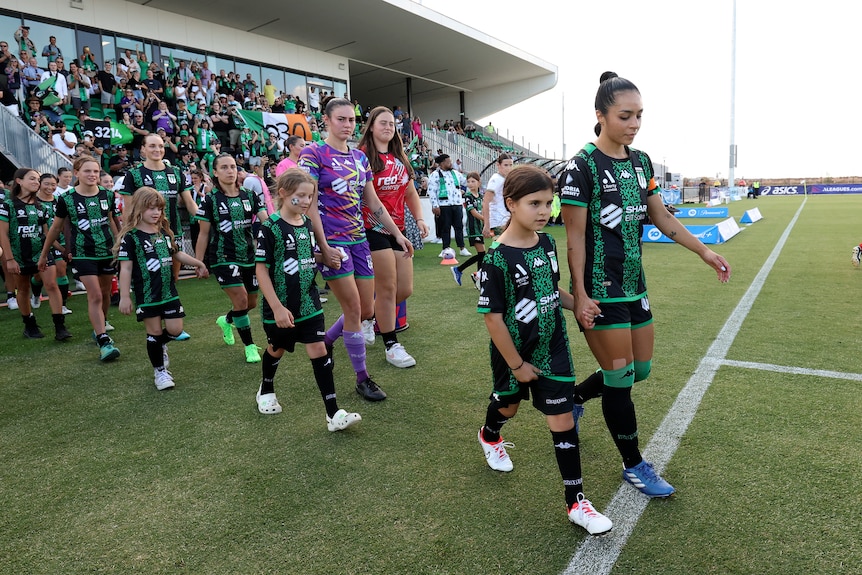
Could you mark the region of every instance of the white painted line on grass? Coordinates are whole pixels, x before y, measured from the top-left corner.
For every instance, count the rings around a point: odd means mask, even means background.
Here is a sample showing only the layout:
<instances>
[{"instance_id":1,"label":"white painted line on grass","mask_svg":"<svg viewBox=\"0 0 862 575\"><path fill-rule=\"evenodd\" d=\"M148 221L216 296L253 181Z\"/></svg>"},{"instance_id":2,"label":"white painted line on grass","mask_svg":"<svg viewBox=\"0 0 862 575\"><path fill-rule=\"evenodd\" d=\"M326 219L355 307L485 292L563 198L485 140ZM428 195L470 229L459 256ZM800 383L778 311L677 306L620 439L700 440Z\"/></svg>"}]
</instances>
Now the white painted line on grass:
<instances>
[{"instance_id":1,"label":"white painted line on grass","mask_svg":"<svg viewBox=\"0 0 862 575\"><path fill-rule=\"evenodd\" d=\"M643 457L652 462L658 472L662 471L678 447L681 438L694 416L703 396L711 383L719 367L723 364L728 351L781 252L806 202L806 197L784 231L773 250L700 362L696 370L680 393L663 421L643 451ZM614 522L614 529L609 535L599 538L587 538L577 550L562 575L607 575L611 570L649 500L629 485L622 484L603 512Z\"/></svg>"},{"instance_id":2,"label":"white painted line on grass","mask_svg":"<svg viewBox=\"0 0 862 575\"><path fill-rule=\"evenodd\" d=\"M832 371L789 366L783 366L772 364L731 360L723 360L722 364L728 366L737 367L797 375L810 375L820 377L836 379L843 379L855 381L862 381L862 374Z\"/></svg>"}]
</instances>

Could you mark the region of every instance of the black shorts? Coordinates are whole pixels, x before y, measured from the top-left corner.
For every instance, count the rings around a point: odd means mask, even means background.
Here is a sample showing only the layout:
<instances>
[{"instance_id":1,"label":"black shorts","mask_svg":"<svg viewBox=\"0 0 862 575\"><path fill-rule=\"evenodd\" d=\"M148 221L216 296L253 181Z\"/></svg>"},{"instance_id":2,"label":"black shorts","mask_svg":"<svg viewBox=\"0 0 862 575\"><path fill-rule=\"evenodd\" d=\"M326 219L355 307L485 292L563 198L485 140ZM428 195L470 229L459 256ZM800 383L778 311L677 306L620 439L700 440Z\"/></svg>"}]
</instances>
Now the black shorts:
<instances>
[{"instance_id":1,"label":"black shorts","mask_svg":"<svg viewBox=\"0 0 862 575\"><path fill-rule=\"evenodd\" d=\"M259 287L255 272L255 266L242 266L235 264L227 264L223 265L215 265L211 267L211 272L216 278L219 284L222 289L242 286L246 288L247 293L258 293Z\"/></svg>"},{"instance_id":2,"label":"black shorts","mask_svg":"<svg viewBox=\"0 0 862 575\"><path fill-rule=\"evenodd\" d=\"M82 259L80 258L74 258L73 263L79 277L84 276L91 276L114 275L118 272L114 261L110 260Z\"/></svg>"},{"instance_id":3,"label":"black shorts","mask_svg":"<svg viewBox=\"0 0 862 575\"><path fill-rule=\"evenodd\" d=\"M571 412L574 400L574 381L562 381L541 376L537 380L527 383L520 383L516 391L500 395L496 390L488 399L495 400L504 407L511 404L530 399L530 391L532 390L533 406L544 415L557 415Z\"/></svg>"},{"instance_id":4,"label":"black shorts","mask_svg":"<svg viewBox=\"0 0 862 575\"><path fill-rule=\"evenodd\" d=\"M594 319L594 330L622 329L637 329L653 322L649 299L645 296L637 300L630 302L610 302L598 303L602 313ZM584 331L579 325L580 330Z\"/></svg>"},{"instance_id":5,"label":"black shorts","mask_svg":"<svg viewBox=\"0 0 862 575\"><path fill-rule=\"evenodd\" d=\"M184 309L179 299L177 299L161 304L136 307L136 318L139 323L148 318L159 317L166 320L181 318L185 317Z\"/></svg>"},{"instance_id":6,"label":"black shorts","mask_svg":"<svg viewBox=\"0 0 862 575\"><path fill-rule=\"evenodd\" d=\"M320 313L305 320L296 322L294 328L280 328L274 323L264 323L264 330L267 336L268 343L272 346L274 350L283 349L292 354L297 343L310 344L324 341L325 331L324 313Z\"/></svg>"},{"instance_id":7,"label":"black shorts","mask_svg":"<svg viewBox=\"0 0 862 575\"><path fill-rule=\"evenodd\" d=\"M479 235L474 235L468 236L468 243L471 245L481 244L484 245L484 238L481 234Z\"/></svg>"},{"instance_id":8,"label":"black shorts","mask_svg":"<svg viewBox=\"0 0 862 575\"><path fill-rule=\"evenodd\" d=\"M391 249L395 251L404 251L402 247L397 242L394 236L378 232L370 229L366 229L366 235L369 245L370 251L378 251L387 249Z\"/></svg>"}]
</instances>

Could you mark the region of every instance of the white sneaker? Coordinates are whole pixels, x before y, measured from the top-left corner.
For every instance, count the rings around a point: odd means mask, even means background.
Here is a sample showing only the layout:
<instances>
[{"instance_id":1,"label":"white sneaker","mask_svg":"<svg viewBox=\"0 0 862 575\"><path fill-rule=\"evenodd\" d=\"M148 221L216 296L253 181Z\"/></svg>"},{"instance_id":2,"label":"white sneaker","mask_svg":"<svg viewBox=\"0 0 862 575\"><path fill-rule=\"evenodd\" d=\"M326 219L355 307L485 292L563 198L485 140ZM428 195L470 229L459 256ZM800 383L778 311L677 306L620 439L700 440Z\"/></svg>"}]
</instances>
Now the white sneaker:
<instances>
[{"instance_id":1,"label":"white sneaker","mask_svg":"<svg viewBox=\"0 0 862 575\"><path fill-rule=\"evenodd\" d=\"M327 425L327 429L331 432L341 431L359 422L363 418L357 413L350 413L343 409L339 409L332 418L326 416Z\"/></svg>"},{"instance_id":2,"label":"white sneaker","mask_svg":"<svg viewBox=\"0 0 862 575\"><path fill-rule=\"evenodd\" d=\"M159 391L173 388L175 384L171 374L166 368L161 369L155 369L154 374L155 386Z\"/></svg>"},{"instance_id":3,"label":"white sneaker","mask_svg":"<svg viewBox=\"0 0 862 575\"><path fill-rule=\"evenodd\" d=\"M467 257L474 255L465 247L463 248L461 248L459 252L461 256L469 256Z\"/></svg>"},{"instance_id":4,"label":"white sneaker","mask_svg":"<svg viewBox=\"0 0 862 575\"><path fill-rule=\"evenodd\" d=\"M270 393L261 395L259 389L256 395L256 400L259 412L262 414L278 414L282 412L282 408L278 402L275 393Z\"/></svg>"},{"instance_id":5,"label":"white sneaker","mask_svg":"<svg viewBox=\"0 0 862 575\"><path fill-rule=\"evenodd\" d=\"M854 267L859 267L862 262L862 248L858 245L853 247L852 258L851 260Z\"/></svg>"},{"instance_id":6,"label":"white sneaker","mask_svg":"<svg viewBox=\"0 0 862 575\"><path fill-rule=\"evenodd\" d=\"M471 274L471 278L473 282L476 289L480 291L481 291L480 281L480 277L479 272L474 272Z\"/></svg>"},{"instance_id":7,"label":"white sneaker","mask_svg":"<svg viewBox=\"0 0 862 575\"><path fill-rule=\"evenodd\" d=\"M482 436L482 428L479 429L478 436L478 440L483 450L487 463L492 469L503 472L507 472L512 471L513 467L512 462L507 453L506 447L514 447L513 443L503 441L502 437L495 443L489 443L484 440Z\"/></svg>"},{"instance_id":8,"label":"white sneaker","mask_svg":"<svg viewBox=\"0 0 862 575\"><path fill-rule=\"evenodd\" d=\"M445 249L438 254L438 258L442 259L446 257Z\"/></svg>"},{"instance_id":9,"label":"white sneaker","mask_svg":"<svg viewBox=\"0 0 862 575\"><path fill-rule=\"evenodd\" d=\"M392 365L399 368L408 368L416 365L416 361L412 356L407 353L402 344L396 343L386 350L386 360Z\"/></svg>"},{"instance_id":10,"label":"white sneaker","mask_svg":"<svg viewBox=\"0 0 862 575\"><path fill-rule=\"evenodd\" d=\"M428 243L437 244L441 244L443 243L442 238L434 238L434 239L427 242Z\"/></svg>"},{"instance_id":11,"label":"white sneaker","mask_svg":"<svg viewBox=\"0 0 862 575\"><path fill-rule=\"evenodd\" d=\"M322 303L326 303L328 302L328 298L324 296L319 296L319 301L320 301L322 305Z\"/></svg>"},{"instance_id":12,"label":"white sneaker","mask_svg":"<svg viewBox=\"0 0 862 575\"><path fill-rule=\"evenodd\" d=\"M71 310L64 305L62 308L62 314L65 315L71 314L73 313L72 310Z\"/></svg>"},{"instance_id":13,"label":"white sneaker","mask_svg":"<svg viewBox=\"0 0 862 575\"><path fill-rule=\"evenodd\" d=\"M106 319L105 324L105 330L106 332L113 331L115 330L114 326L112 326Z\"/></svg>"},{"instance_id":14,"label":"white sneaker","mask_svg":"<svg viewBox=\"0 0 862 575\"><path fill-rule=\"evenodd\" d=\"M170 363L167 346L166 344L163 344L162 348L163 354L163 365L165 369L169 368Z\"/></svg>"},{"instance_id":15,"label":"white sneaker","mask_svg":"<svg viewBox=\"0 0 862 575\"><path fill-rule=\"evenodd\" d=\"M374 329L375 319L370 319L368 320L363 320L361 325L361 329L363 334L366 346L374 345L376 336Z\"/></svg>"},{"instance_id":16,"label":"white sneaker","mask_svg":"<svg viewBox=\"0 0 862 575\"><path fill-rule=\"evenodd\" d=\"M595 510L590 501L586 499L583 493L579 493L577 502L571 508L568 512L568 517L571 522L584 528L592 535L600 535L610 531L613 525L610 519L602 514Z\"/></svg>"},{"instance_id":17,"label":"white sneaker","mask_svg":"<svg viewBox=\"0 0 862 575\"><path fill-rule=\"evenodd\" d=\"M9 297L6 302L9 310L18 310L19 308L18 304L17 299L16 297Z\"/></svg>"},{"instance_id":18,"label":"white sneaker","mask_svg":"<svg viewBox=\"0 0 862 575\"><path fill-rule=\"evenodd\" d=\"M41 305L41 298L35 295L36 294L31 294L30 298L31 308L36 309L38 309Z\"/></svg>"},{"instance_id":19,"label":"white sneaker","mask_svg":"<svg viewBox=\"0 0 862 575\"><path fill-rule=\"evenodd\" d=\"M86 291L86 288L84 284L79 280L75 280L75 287L77 291Z\"/></svg>"}]
</instances>

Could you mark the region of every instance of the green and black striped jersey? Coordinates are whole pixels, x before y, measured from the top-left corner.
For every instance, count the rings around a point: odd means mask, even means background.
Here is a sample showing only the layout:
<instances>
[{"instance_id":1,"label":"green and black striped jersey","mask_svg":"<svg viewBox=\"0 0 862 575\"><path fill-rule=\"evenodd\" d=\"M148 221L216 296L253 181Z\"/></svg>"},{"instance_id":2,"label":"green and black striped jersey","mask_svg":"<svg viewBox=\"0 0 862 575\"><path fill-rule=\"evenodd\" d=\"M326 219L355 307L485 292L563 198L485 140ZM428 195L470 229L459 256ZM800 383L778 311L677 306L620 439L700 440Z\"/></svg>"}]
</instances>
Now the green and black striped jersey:
<instances>
[{"instance_id":1,"label":"green and black striped jersey","mask_svg":"<svg viewBox=\"0 0 862 575\"><path fill-rule=\"evenodd\" d=\"M255 259L255 247L252 226L253 217L263 209L256 193L241 187L238 196L229 197L216 188L202 200L197 216L200 220L209 222L211 226L207 254L208 265L228 265L253 266Z\"/></svg>"},{"instance_id":2,"label":"green and black striped jersey","mask_svg":"<svg viewBox=\"0 0 862 575\"><path fill-rule=\"evenodd\" d=\"M9 236L12 252L12 256L20 266L32 266L37 264L44 244L45 234L50 215L44 204L38 200L31 204L27 203L16 197L8 196L0 202L0 220L9 223Z\"/></svg>"},{"instance_id":3,"label":"green and black striped jersey","mask_svg":"<svg viewBox=\"0 0 862 575\"><path fill-rule=\"evenodd\" d=\"M112 252L114 240L110 225L110 218L118 216L114 202L112 193L100 187L98 193L93 196L83 196L72 187L66 194L59 196L56 208L56 217L69 219L71 232L66 245L73 258L101 260L112 260L114 256Z\"/></svg>"},{"instance_id":4,"label":"green and black striped jersey","mask_svg":"<svg viewBox=\"0 0 862 575\"><path fill-rule=\"evenodd\" d=\"M173 255L177 250L170 237L159 233L150 233L134 228L123 235L118 254L117 261L132 261L132 273L131 280L136 306L142 307L165 304L178 298L172 269Z\"/></svg>"}]
</instances>

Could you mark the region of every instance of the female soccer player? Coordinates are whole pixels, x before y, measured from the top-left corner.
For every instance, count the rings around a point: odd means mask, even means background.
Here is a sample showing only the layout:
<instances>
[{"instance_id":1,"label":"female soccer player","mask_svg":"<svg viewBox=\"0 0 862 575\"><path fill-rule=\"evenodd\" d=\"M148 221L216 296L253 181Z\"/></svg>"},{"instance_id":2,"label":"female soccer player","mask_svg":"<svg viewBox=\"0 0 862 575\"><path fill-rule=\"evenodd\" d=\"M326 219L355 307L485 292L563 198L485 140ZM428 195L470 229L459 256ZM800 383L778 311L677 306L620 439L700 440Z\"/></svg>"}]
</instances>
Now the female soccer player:
<instances>
[{"instance_id":1,"label":"female soccer player","mask_svg":"<svg viewBox=\"0 0 862 575\"><path fill-rule=\"evenodd\" d=\"M478 431L478 439L490 468L505 472L513 470L506 446L500 434L501 427L517 413L521 401L533 397L533 405L545 415L552 436L556 458L565 488L566 507L569 520L596 536L612 529L612 522L594 509L583 493L578 435L572 413L574 369L562 308L573 309L574 300L571 294L557 287L560 276L555 243L552 236L539 232L548 222L553 201L553 183L545 171L533 166L524 166L510 171L504 185L502 197L511 216L508 227L491 246L483 265L478 311L483 314L491 340L491 365L494 383L484 426Z\"/></svg>"},{"instance_id":2,"label":"female soccer player","mask_svg":"<svg viewBox=\"0 0 862 575\"><path fill-rule=\"evenodd\" d=\"M455 281L458 285L462 285L462 273L473 264L477 263L477 272L470 274L475 286L479 288L479 273L485 253L483 230L485 218L482 212L483 199L480 193L480 175L476 172L471 172L466 175L467 189L464 195L464 203L467 216L467 241L474 246L478 252L459 265L450 267Z\"/></svg>"},{"instance_id":3,"label":"female soccer player","mask_svg":"<svg viewBox=\"0 0 862 575\"><path fill-rule=\"evenodd\" d=\"M256 307L259 288L255 273L255 246L252 231L252 220L254 216L263 221L268 217L256 194L238 185L236 161L231 155L224 153L216 157L213 165L216 178L212 192L204 197L196 216L199 226L199 234L195 250L197 259L206 262L222 288L231 301L232 309L225 315L217 317L216 324L221 328L224 342L228 345L235 345L233 326L237 328L245 349L246 363L256 363L261 361L258 349L253 340L248 312Z\"/></svg>"},{"instance_id":4,"label":"female soccer player","mask_svg":"<svg viewBox=\"0 0 862 575\"><path fill-rule=\"evenodd\" d=\"M54 257L58 287L60 291L62 303L62 313L65 315L73 313L66 306L69 293L69 281L67 275L67 263L63 257L62 250L65 245L65 239L62 233L55 246ZM49 172L40 176L40 186L36 198L43 204L48 216L48 228L52 225L56 209L56 198L54 194L58 185L58 178ZM33 308L38 308L41 304L40 297L43 285L41 279L34 275L30 282L33 287L33 294L31 302Z\"/></svg>"},{"instance_id":5,"label":"female soccer player","mask_svg":"<svg viewBox=\"0 0 862 575\"><path fill-rule=\"evenodd\" d=\"M112 193L98 186L100 171L99 162L91 156L80 156L72 165L78 183L58 199L54 221L47 235L39 262L39 269L43 270L47 265L47 259L68 219L71 237L66 238L68 252L87 293L89 319L93 329L93 336L100 348L100 360L104 362L116 359L120 354L113 341L106 333L107 314L110 304L112 280L116 272L112 247L118 230L117 215Z\"/></svg>"},{"instance_id":6,"label":"female soccer player","mask_svg":"<svg viewBox=\"0 0 862 575\"><path fill-rule=\"evenodd\" d=\"M128 316L135 310L137 321L145 323L147 353L154 370L154 380L157 390L171 389L175 385L172 375L168 370L169 362L167 343L177 338L183 331L183 318L185 314L177 293L172 264L174 260L196 268L197 277L208 278L208 271L202 262L184 253L174 236L165 213L166 201L162 192L150 187L142 187L136 190L125 206L123 225L114 249L120 267L119 284L120 297L119 311ZM134 309L129 296L130 288L134 289L135 301Z\"/></svg>"},{"instance_id":7,"label":"female soccer player","mask_svg":"<svg viewBox=\"0 0 862 575\"><path fill-rule=\"evenodd\" d=\"M575 392L575 415L579 417L584 401L601 396L603 414L608 428L623 460L623 479L649 497L668 497L675 491L641 455L638 445L638 431L631 391L633 384L649 377L654 346L654 330L642 263L641 239L643 220L648 216L665 235L692 251L717 272L719 281L727 282L732 270L726 260L705 246L665 209L658 187L653 179L652 162L645 153L629 147L640 128L643 109L641 96L635 84L607 71L601 78L595 101L597 139L578 152L567 169L559 177L563 218L566 230L576 318L601 369L577 386Z\"/></svg>"},{"instance_id":8,"label":"female soccer player","mask_svg":"<svg viewBox=\"0 0 862 575\"><path fill-rule=\"evenodd\" d=\"M62 306L62 299L56 280L56 268L54 264L53 250L49 250L45 268L40 271L39 263L43 245L48 245L45 241L50 212L36 197L40 186L39 172L29 168L21 168L15 172L9 196L0 202L0 246L5 259L4 265L7 277L15 281L18 292L19 308L25 328L23 333L26 338L35 339L44 337L31 310L30 290L32 277L39 275L49 297L56 340L63 341L73 337L66 328Z\"/></svg>"},{"instance_id":9,"label":"female soccer player","mask_svg":"<svg viewBox=\"0 0 862 575\"><path fill-rule=\"evenodd\" d=\"M490 178L485 190L483 198L483 203L485 218L483 222L483 237L491 237L501 233L509 218L502 195L502 190L505 179L513 166L512 156L503 152L496 160L497 172Z\"/></svg>"},{"instance_id":10,"label":"female soccer player","mask_svg":"<svg viewBox=\"0 0 862 575\"><path fill-rule=\"evenodd\" d=\"M395 224L377 195L372 182L371 168L363 151L348 148L348 139L353 135L355 120L353 105L347 99L333 98L326 104L324 118L328 133L324 142L306 146L301 152L299 165L318 182L318 192L308 212L323 259L321 274L339 301L343 314L327 332L326 343L330 347L339 336L344 335L345 345L357 378L356 391L366 399L376 402L385 399L386 395L370 377L366 368L365 343L373 340L374 290L373 262L364 229L360 203L364 202L372 214L393 237L395 241L409 257L413 254L412 246Z\"/></svg>"},{"instance_id":11,"label":"female soccer player","mask_svg":"<svg viewBox=\"0 0 862 575\"><path fill-rule=\"evenodd\" d=\"M277 211L263 223L259 232L256 260L257 275L264 298L262 306L262 317L269 344L263 354L261 384L256 397L258 409L262 414L276 414L282 411L274 392L274 379L280 360L286 351L292 353L297 342L305 344L317 384L325 405L327 428L332 432L345 429L361 420L360 415L339 408L336 399L332 359L324 343L325 326L323 312L314 281L317 260L322 260L322 254L314 252L315 243L310 221L305 215L315 195L316 183L303 169L291 168L282 174L277 181Z\"/></svg>"},{"instance_id":12,"label":"female soccer player","mask_svg":"<svg viewBox=\"0 0 862 575\"><path fill-rule=\"evenodd\" d=\"M421 203L413 182L414 174L400 138L396 131L394 116L388 108L380 106L372 110L358 147L367 155L373 175L373 186L386 211L400 231L404 234L406 205L414 215L422 237L427 237L428 229L422 216ZM372 213L365 203L362 212L366 237L371 251L374 273L375 302L374 307L377 325L384 343L386 360L395 367L404 368L415 366L416 361L398 341L395 330L396 324L396 308L413 293L413 258L397 243L396 239Z\"/></svg>"}]
</instances>

